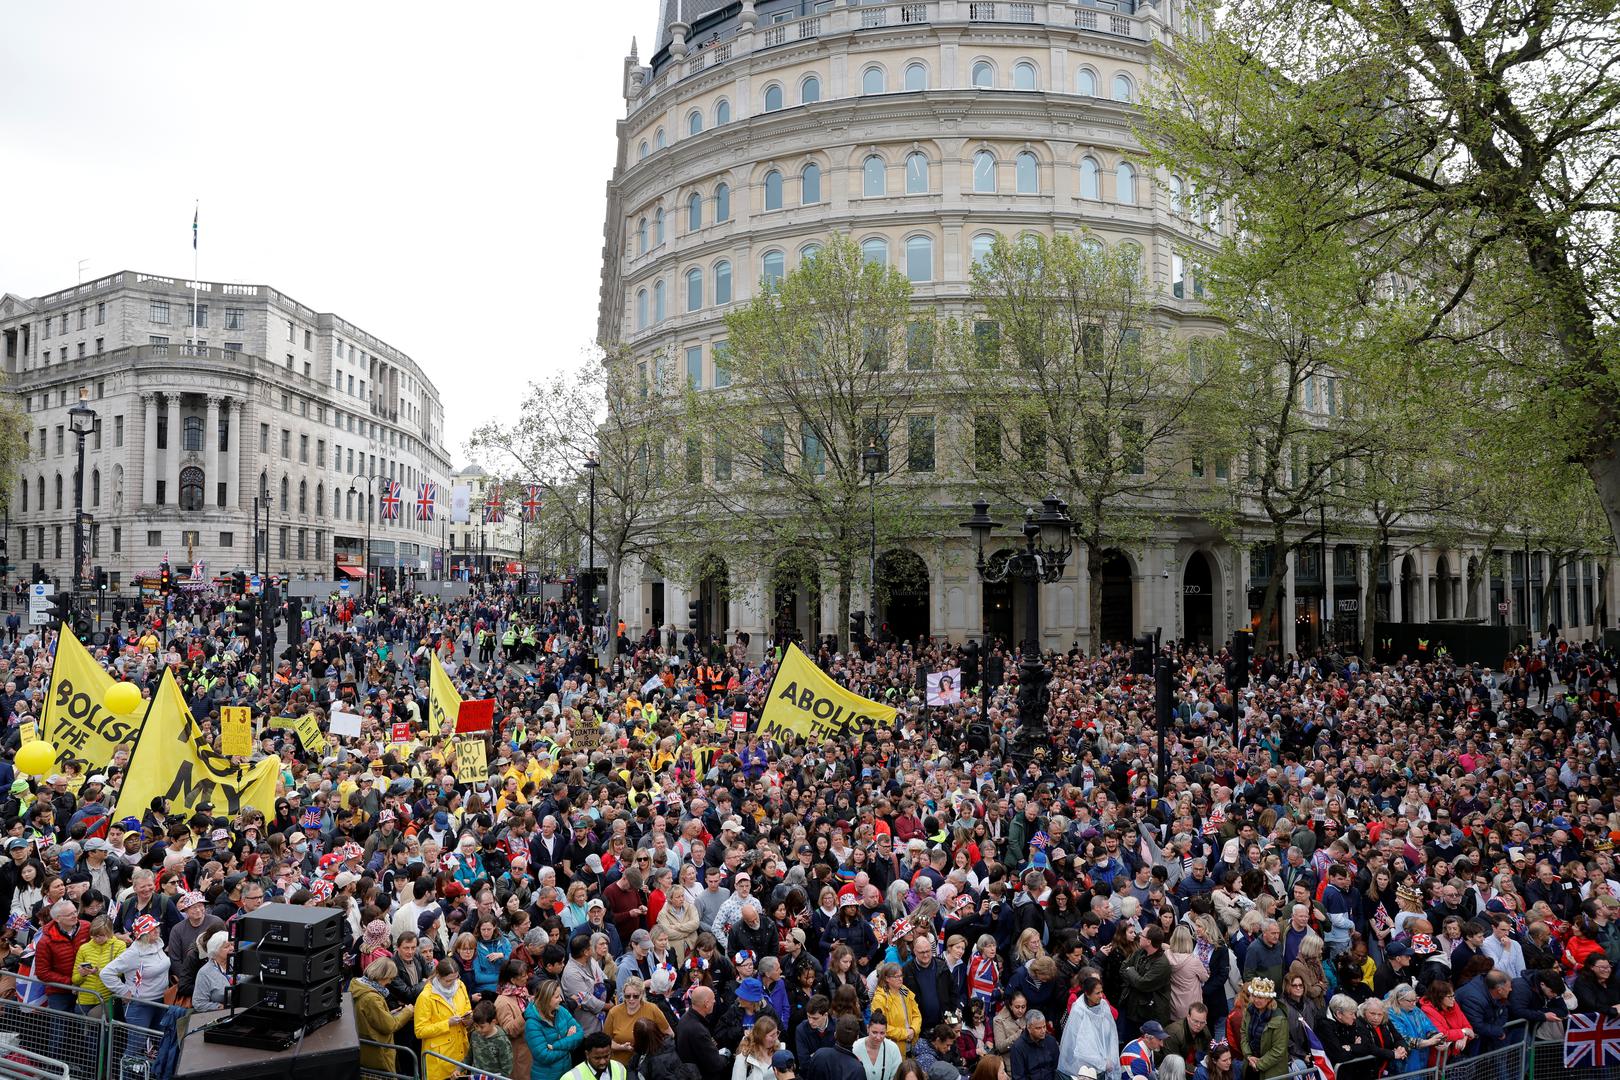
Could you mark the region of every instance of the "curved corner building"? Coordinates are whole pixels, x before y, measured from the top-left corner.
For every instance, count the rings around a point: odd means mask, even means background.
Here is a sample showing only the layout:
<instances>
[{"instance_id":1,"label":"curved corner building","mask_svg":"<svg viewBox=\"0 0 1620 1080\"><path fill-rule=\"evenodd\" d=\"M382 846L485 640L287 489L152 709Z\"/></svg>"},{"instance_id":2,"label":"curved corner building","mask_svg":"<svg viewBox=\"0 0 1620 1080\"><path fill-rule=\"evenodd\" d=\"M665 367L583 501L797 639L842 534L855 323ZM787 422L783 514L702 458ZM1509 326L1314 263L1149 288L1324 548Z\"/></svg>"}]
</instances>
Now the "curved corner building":
<instances>
[{"instance_id":1,"label":"curved corner building","mask_svg":"<svg viewBox=\"0 0 1620 1080\"><path fill-rule=\"evenodd\" d=\"M1183 256L1220 218L1196 220L1178 177L1148 174L1131 127L1155 47L1184 18L1179 0L909 0L663 0L655 48L644 66L634 46L624 65L625 118L618 124L617 157L608 192L598 338L627 348L647 373L682 374L700 388L715 388L714 354L728 309L749 299L760 279L783 274L830 235L843 233L909 277L916 301L956 312L968 308L971 261L993 236L1089 230L1109 245L1135 245L1164 298L1159 315L1170 326L1192 327L1199 318ZM1284 649L1306 648L1328 635L1359 637L1359 610L1370 601L1397 621L1496 614L1508 603L1513 621L1542 626L1551 615L1576 636L1602 618L1606 568L1593 558L1560 569L1559 612L1541 611L1543 558L1476 548L1403 550L1369 588L1366 548L1348 542L1309 547L1289 568L1277 629ZM1112 553L1103 587L1103 632L1110 641L1161 628L1168 637L1222 642L1258 612L1266 566L1197 519L1173 520L1145 543ZM921 559L928 588L894 593L877 615L899 635L963 639L985 633L1016 641L1023 620L1021 589L980 583L967 536L926 536L880 558L880 566ZM757 643L775 627L795 627L809 637L837 630L832 588L817 597L774 586L770 573L735 567L699 585L707 633L750 632ZM689 589L647 567L626 567L618 610L633 634L655 626L685 628ZM1064 649L1090 632L1082 553L1075 554L1062 581L1040 587L1044 646ZM947 471L954 454L937 453L936 502L967 511L973 489ZM955 417L941 413L926 435L943 443L965 438Z\"/></svg>"}]
</instances>

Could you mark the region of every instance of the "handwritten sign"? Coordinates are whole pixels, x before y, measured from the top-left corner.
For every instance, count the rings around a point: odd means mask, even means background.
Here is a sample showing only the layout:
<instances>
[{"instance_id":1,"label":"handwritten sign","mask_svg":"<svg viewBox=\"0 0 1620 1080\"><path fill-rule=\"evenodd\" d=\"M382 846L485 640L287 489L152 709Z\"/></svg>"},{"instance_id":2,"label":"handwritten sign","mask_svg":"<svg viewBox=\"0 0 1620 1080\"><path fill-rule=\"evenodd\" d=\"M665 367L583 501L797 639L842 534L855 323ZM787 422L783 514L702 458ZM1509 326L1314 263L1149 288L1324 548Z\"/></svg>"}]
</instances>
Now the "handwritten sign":
<instances>
[{"instance_id":1,"label":"handwritten sign","mask_svg":"<svg viewBox=\"0 0 1620 1080\"><path fill-rule=\"evenodd\" d=\"M463 783L475 783L487 781L488 775L486 748L482 740L468 739L457 741L455 745L456 773L458 780Z\"/></svg>"},{"instance_id":2,"label":"handwritten sign","mask_svg":"<svg viewBox=\"0 0 1620 1080\"><path fill-rule=\"evenodd\" d=\"M412 741L412 732L411 725L407 722L396 722L391 724L390 733L390 741L394 743L406 743Z\"/></svg>"},{"instance_id":3,"label":"handwritten sign","mask_svg":"<svg viewBox=\"0 0 1620 1080\"><path fill-rule=\"evenodd\" d=\"M228 756L237 757L251 757L253 752L251 709L245 706L222 706L220 710L221 722L221 752Z\"/></svg>"},{"instance_id":4,"label":"handwritten sign","mask_svg":"<svg viewBox=\"0 0 1620 1080\"><path fill-rule=\"evenodd\" d=\"M19 725L19 730L20 742L24 744L36 741L38 740L37 723L33 721L28 721Z\"/></svg>"}]
</instances>

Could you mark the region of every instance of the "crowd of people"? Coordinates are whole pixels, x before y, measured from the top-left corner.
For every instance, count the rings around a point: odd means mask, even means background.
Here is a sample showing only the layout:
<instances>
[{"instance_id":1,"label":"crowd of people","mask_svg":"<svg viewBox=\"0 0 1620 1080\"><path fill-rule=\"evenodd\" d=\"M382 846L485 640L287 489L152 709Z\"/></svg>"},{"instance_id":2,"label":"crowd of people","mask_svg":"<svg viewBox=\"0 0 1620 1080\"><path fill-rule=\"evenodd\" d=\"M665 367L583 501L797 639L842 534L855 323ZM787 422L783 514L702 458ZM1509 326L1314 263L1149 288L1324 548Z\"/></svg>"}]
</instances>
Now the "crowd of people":
<instances>
[{"instance_id":1,"label":"crowd of people","mask_svg":"<svg viewBox=\"0 0 1620 1080\"><path fill-rule=\"evenodd\" d=\"M810 653L844 687L898 708L897 720L813 743L767 737L757 726L779 644L618 637L611 662L571 602L494 592L454 601L411 595L355 605L310 604L298 647L267 655L241 634L229 596L196 603L188 618L112 633L96 659L150 696L164 667L174 672L206 739L218 738L222 705L250 705L259 724L257 753L282 763L273 809L152 806L114 814L130 754L45 776L19 776L10 761L49 688L55 631L26 629L0 658L0 841L1 997L43 988L39 1009L120 1015L143 1027L177 1004L203 1014L229 1005L233 921L270 901L341 911L351 995L368 1069L441 1080L466 1072L525 1080L961 1080L1271 1079L1307 1068L1321 1052L1346 1080L1376 1080L1525 1039L1556 1037L1572 1011L1620 1016L1620 887L1614 655L1554 636L1515 651L1495 671L1437 655L1370 663L1348 653L1261 659L1235 683L1224 652L1173 647L1177 686L1161 791L1151 679L1131 674L1129 648L1052 655L1047 716L1017 717L1018 663L1002 644L966 657L957 645L869 640L841 654L828 642ZM449 733L429 734L430 671L437 663L465 698L495 701L486 778L460 779ZM360 738L332 736L319 754L264 718L314 713L324 729L334 706L362 715ZM927 673L964 668L960 700L927 706ZM1011 738L1023 719L1042 733L1040 753Z\"/></svg>"}]
</instances>

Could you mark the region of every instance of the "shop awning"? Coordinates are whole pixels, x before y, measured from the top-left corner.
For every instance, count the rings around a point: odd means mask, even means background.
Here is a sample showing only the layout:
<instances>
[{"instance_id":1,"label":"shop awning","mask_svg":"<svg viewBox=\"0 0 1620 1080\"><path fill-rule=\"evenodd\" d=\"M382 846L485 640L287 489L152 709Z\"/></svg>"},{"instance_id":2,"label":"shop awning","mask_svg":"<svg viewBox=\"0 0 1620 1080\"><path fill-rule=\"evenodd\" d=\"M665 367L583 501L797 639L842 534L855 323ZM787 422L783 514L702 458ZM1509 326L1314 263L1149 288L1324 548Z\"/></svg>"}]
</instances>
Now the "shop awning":
<instances>
[{"instance_id":1,"label":"shop awning","mask_svg":"<svg viewBox=\"0 0 1620 1080\"><path fill-rule=\"evenodd\" d=\"M339 575L346 578L359 580L367 577L363 568L344 565L340 565L335 568Z\"/></svg>"}]
</instances>

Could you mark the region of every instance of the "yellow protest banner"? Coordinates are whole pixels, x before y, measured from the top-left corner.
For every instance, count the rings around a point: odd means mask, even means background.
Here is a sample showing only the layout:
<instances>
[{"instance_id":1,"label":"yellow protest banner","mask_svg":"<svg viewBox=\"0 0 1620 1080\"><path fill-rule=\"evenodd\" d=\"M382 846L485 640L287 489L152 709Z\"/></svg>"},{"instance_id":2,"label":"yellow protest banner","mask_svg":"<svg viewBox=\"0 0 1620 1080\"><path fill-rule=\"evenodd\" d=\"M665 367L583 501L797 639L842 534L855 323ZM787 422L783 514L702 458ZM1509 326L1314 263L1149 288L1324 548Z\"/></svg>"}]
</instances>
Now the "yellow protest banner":
<instances>
[{"instance_id":1,"label":"yellow protest banner","mask_svg":"<svg viewBox=\"0 0 1620 1080\"><path fill-rule=\"evenodd\" d=\"M795 645L790 644L772 682L761 717L760 730L766 732L791 732L815 739L833 735L871 720L881 724L894 725L896 709L861 697L841 687L822 671Z\"/></svg>"},{"instance_id":2,"label":"yellow protest banner","mask_svg":"<svg viewBox=\"0 0 1620 1080\"><path fill-rule=\"evenodd\" d=\"M455 742L456 764L456 773L458 781L462 783L473 783L486 781L488 777L487 757L485 743L480 739L462 739Z\"/></svg>"},{"instance_id":3,"label":"yellow protest banner","mask_svg":"<svg viewBox=\"0 0 1620 1080\"><path fill-rule=\"evenodd\" d=\"M300 741L308 752L319 755L326 751L326 742L320 730L317 718L312 713L294 719L290 725Z\"/></svg>"},{"instance_id":4,"label":"yellow protest banner","mask_svg":"<svg viewBox=\"0 0 1620 1080\"><path fill-rule=\"evenodd\" d=\"M50 684L41 718L41 736L56 747L58 768L73 760L78 763L80 775L93 772L107 765L120 745L131 741L139 734L142 715L120 716L107 711L102 704L105 694L115 681L64 625L58 637Z\"/></svg>"},{"instance_id":5,"label":"yellow protest banner","mask_svg":"<svg viewBox=\"0 0 1620 1080\"><path fill-rule=\"evenodd\" d=\"M238 757L251 757L253 750L251 708L244 706L222 706L220 710L221 720L221 752L229 756Z\"/></svg>"},{"instance_id":6,"label":"yellow protest banner","mask_svg":"<svg viewBox=\"0 0 1620 1080\"><path fill-rule=\"evenodd\" d=\"M463 698L453 686L442 664L435 660L430 665L430 686L428 728L430 737L436 738L442 733L453 733Z\"/></svg>"},{"instance_id":7,"label":"yellow protest banner","mask_svg":"<svg viewBox=\"0 0 1620 1080\"><path fill-rule=\"evenodd\" d=\"M19 724L19 738L21 744L26 744L38 740L37 724L33 720Z\"/></svg>"},{"instance_id":8,"label":"yellow protest banner","mask_svg":"<svg viewBox=\"0 0 1620 1080\"><path fill-rule=\"evenodd\" d=\"M114 817L142 816L156 799L165 799L170 816L188 820L204 802L213 804L213 814L234 817L244 808L257 808L268 818L274 817L279 760L271 756L252 764L238 764L202 741L202 736L170 671L165 670L148 712L146 722L118 800Z\"/></svg>"}]
</instances>

